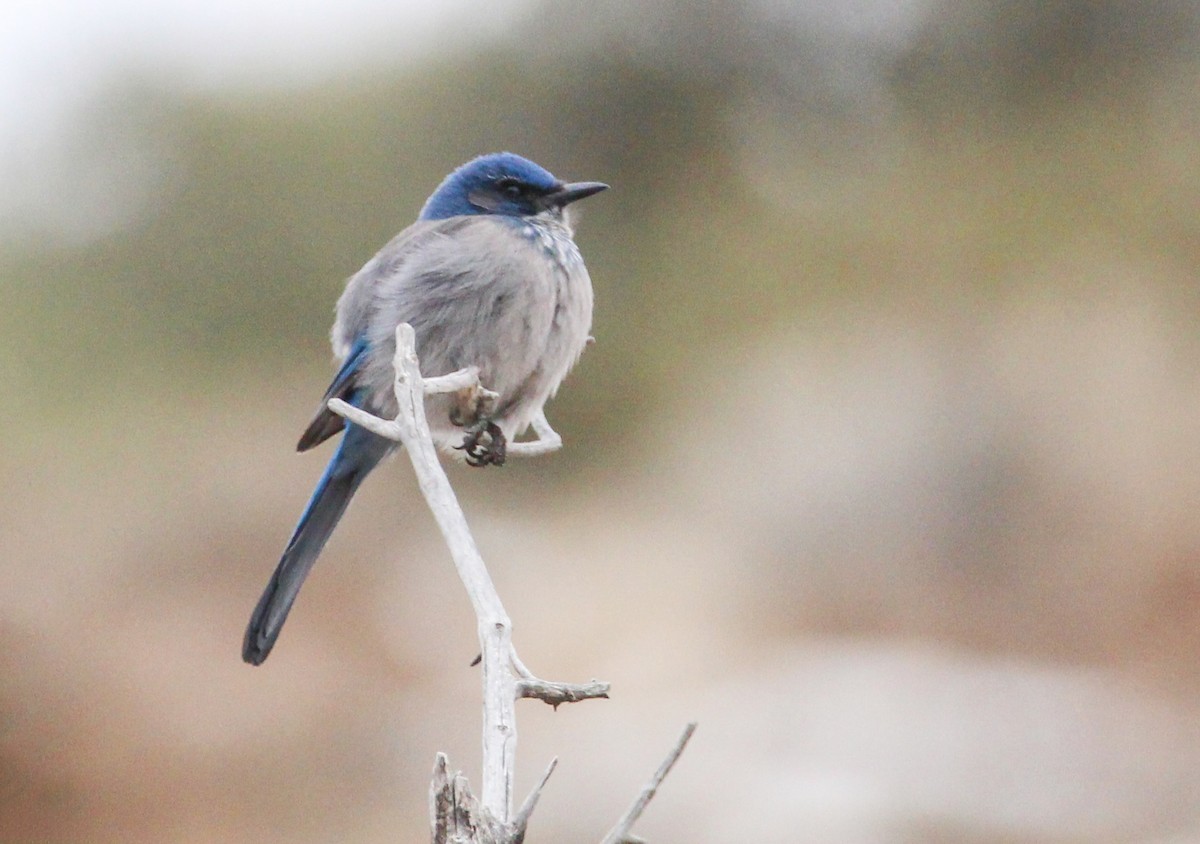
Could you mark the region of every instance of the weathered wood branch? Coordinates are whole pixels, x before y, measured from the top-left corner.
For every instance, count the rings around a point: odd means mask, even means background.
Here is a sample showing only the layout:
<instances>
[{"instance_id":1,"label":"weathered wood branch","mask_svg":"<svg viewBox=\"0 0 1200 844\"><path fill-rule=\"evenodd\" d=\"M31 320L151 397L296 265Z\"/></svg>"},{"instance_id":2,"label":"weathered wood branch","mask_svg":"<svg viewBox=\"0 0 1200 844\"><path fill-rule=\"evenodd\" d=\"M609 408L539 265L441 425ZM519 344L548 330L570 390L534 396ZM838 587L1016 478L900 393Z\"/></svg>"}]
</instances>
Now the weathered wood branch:
<instances>
[{"instance_id":1,"label":"weathered wood branch","mask_svg":"<svg viewBox=\"0 0 1200 844\"><path fill-rule=\"evenodd\" d=\"M609 684L594 680L582 685L544 681L532 675L519 659L512 643L512 626L472 536L463 513L437 455L424 410L424 396L429 393L478 388L486 399L489 392L478 382L478 371L472 368L428 379L422 377L415 351L415 335L410 325L401 324L396 329L395 388L399 411L395 420L385 420L333 398L328 408L376 434L402 443L412 462L420 488L438 524L474 609L481 649L483 692L483 746L482 799L475 800L461 775L449 776L445 755L438 755L431 792L434 841L518 844L524 837L525 827L549 772L515 817L512 812L516 738L515 701L522 697L535 697L553 705L607 696ZM508 455L533 456L560 448L561 440L541 413L532 422L537 440L509 445Z\"/></svg>"},{"instance_id":2,"label":"weathered wood branch","mask_svg":"<svg viewBox=\"0 0 1200 844\"><path fill-rule=\"evenodd\" d=\"M632 825L640 818L646 807L656 794L659 787L682 753L697 726L696 722L689 722L674 746L658 769L648 782L629 809L602 841L601 844L644 844L643 840L631 834Z\"/></svg>"}]
</instances>

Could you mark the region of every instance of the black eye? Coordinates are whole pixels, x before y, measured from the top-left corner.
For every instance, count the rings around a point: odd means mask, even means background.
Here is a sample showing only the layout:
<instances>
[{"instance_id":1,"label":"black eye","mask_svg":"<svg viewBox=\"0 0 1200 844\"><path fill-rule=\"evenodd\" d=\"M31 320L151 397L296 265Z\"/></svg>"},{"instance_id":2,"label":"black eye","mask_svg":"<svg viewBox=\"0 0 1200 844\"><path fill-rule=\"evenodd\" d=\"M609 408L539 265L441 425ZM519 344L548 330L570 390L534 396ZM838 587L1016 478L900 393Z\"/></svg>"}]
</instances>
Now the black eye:
<instances>
[{"instance_id":1,"label":"black eye","mask_svg":"<svg viewBox=\"0 0 1200 844\"><path fill-rule=\"evenodd\" d=\"M507 197L511 199L520 199L523 193L522 187L517 180L510 178L504 178L497 181L496 185L499 191Z\"/></svg>"}]
</instances>

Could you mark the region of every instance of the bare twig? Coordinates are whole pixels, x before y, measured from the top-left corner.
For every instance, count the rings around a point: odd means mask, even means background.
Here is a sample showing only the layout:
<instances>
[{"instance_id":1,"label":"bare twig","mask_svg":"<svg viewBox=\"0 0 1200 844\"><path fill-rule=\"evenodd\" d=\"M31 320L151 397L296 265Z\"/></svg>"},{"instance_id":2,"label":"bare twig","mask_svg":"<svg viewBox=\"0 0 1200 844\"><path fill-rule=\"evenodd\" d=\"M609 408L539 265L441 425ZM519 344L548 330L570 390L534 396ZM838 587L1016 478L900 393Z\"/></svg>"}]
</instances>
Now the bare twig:
<instances>
[{"instance_id":1,"label":"bare twig","mask_svg":"<svg viewBox=\"0 0 1200 844\"><path fill-rule=\"evenodd\" d=\"M527 457L539 456L557 450L562 447L562 441L560 436L549 424L543 412L539 411L530 422L537 439L529 441L515 442L508 444L508 454Z\"/></svg>"},{"instance_id":2,"label":"bare twig","mask_svg":"<svg viewBox=\"0 0 1200 844\"><path fill-rule=\"evenodd\" d=\"M532 678L518 680L516 684L516 693L519 698L532 698L540 700L555 708L564 703L572 703L595 698L608 698L609 683L593 680L585 684L569 684L546 681L531 677Z\"/></svg>"},{"instance_id":3,"label":"bare twig","mask_svg":"<svg viewBox=\"0 0 1200 844\"><path fill-rule=\"evenodd\" d=\"M437 455L424 410L425 393L478 388L485 399L489 393L478 381L478 370L471 368L429 379L421 376L415 350L415 334L410 325L402 324L396 328L395 389L399 410L395 421L383 420L337 399L329 400L329 409L379 435L401 442L409 454L422 492L438 524L475 611L482 654L484 698L482 797L477 804L458 776L452 784L445 774L445 758L440 756L434 782L434 838L447 831L448 816L467 811L476 830L494 826L508 837L447 839L451 841L519 841L525 832L511 824L516 731L514 702L520 697L538 697L553 705L607 695L608 684L595 681L576 686L538 680L521 663L511 642L511 625ZM509 453L530 456L555 450L562 442L541 413L532 422L538 440L510 445Z\"/></svg>"},{"instance_id":4,"label":"bare twig","mask_svg":"<svg viewBox=\"0 0 1200 844\"><path fill-rule=\"evenodd\" d=\"M513 844L519 844L523 840L529 819L539 800L541 793L558 764L558 760L555 756L549 764L540 781L531 791L519 809L513 821L513 826L518 834Z\"/></svg>"},{"instance_id":5,"label":"bare twig","mask_svg":"<svg viewBox=\"0 0 1200 844\"><path fill-rule=\"evenodd\" d=\"M600 844L640 844L641 840L631 834L632 826L639 818L663 781L684 750L696 727L696 722L689 722L674 746L663 762L626 813L605 837Z\"/></svg>"},{"instance_id":6,"label":"bare twig","mask_svg":"<svg viewBox=\"0 0 1200 844\"><path fill-rule=\"evenodd\" d=\"M514 749L516 736L514 712L515 680L507 665L511 648L511 624L491 580L445 472L441 468L424 412L425 382L420 373L414 348L415 336L411 326L402 323L396 330L396 395L400 410L392 426L368 424L362 413L348 413L348 404L330 401L330 409L382 435L401 441L410 457L420 487L441 530L476 614L483 659L484 709L482 804L499 822L506 823L510 815ZM466 371L437 379L434 389L462 389Z\"/></svg>"}]
</instances>

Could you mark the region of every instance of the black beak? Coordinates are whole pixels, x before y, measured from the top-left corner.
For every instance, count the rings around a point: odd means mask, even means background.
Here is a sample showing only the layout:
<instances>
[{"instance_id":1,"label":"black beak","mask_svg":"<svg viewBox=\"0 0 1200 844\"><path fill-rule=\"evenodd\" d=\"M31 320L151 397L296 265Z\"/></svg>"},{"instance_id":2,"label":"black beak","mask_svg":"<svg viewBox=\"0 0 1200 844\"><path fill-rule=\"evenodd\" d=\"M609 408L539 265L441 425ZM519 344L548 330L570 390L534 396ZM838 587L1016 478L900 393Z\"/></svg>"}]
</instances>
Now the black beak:
<instances>
[{"instance_id":1,"label":"black beak","mask_svg":"<svg viewBox=\"0 0 1200 844\"><path fill-rule=\"evenodd\" d=\"M561 208L576 201L608 189L609 185L599 182L578 182L563 184L552 192L545 195L543 200L547 206Z\"/></svg>"}]
</instances>

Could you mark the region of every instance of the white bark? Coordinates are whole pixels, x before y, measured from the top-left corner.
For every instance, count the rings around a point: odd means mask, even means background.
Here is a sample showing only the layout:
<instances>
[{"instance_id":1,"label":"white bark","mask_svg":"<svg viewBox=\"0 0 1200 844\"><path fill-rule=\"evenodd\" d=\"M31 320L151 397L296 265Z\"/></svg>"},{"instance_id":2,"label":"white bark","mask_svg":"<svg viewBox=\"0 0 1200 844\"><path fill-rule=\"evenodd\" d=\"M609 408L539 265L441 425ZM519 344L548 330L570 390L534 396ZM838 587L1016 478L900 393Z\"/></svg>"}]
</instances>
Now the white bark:
<instances>
[{"instance_id":1,"label":"white bark","mask_svg":"<svg viewBox=\"0 0 1200 844\"><path fill-rule=\"evenodd\" d=\"M470 532L469 527L437 455L424 410L424 395L478 387L487 396L474 367L427 380L420 374L412 327L402 323L396 330L396 394L400 410L395 420L383 420L335 398L329 401L330 410L379 435L402 443L412 462L418 483L443 535L475 612L481 649L483 692L483 745L482 798L476 804L461 777L448 778L445 757L439 755L433 786L434 841L518 842L524 838L524 827L545 781L545 777L514 819L512 810L516 739L515 702L519 697L535 697L553 705L607 696L609 684L597 681L579 685L543 681L531 674L518 658L512 644L512 626ZM531 423L539 439L509 445L508 455L533 456L559 449L562 441L541 412ZM473 828L478 838L455 837L446 811L463 822L454 828Z\"/></svg>"},{"instance_id":2,"label":"white bark","mask_svg":"<svg viewBox=\"0 0 1200 844\"><path fill-rule=\"evenodd\" d=\"M674 746L658 769L648 782L629 809L602 841L601 844L641 844L642 840L632 834L632 828L656 793L658 788L682 753L697 726L695 722L691 722L686 727Z\"/></svg>"}]
</instances>

